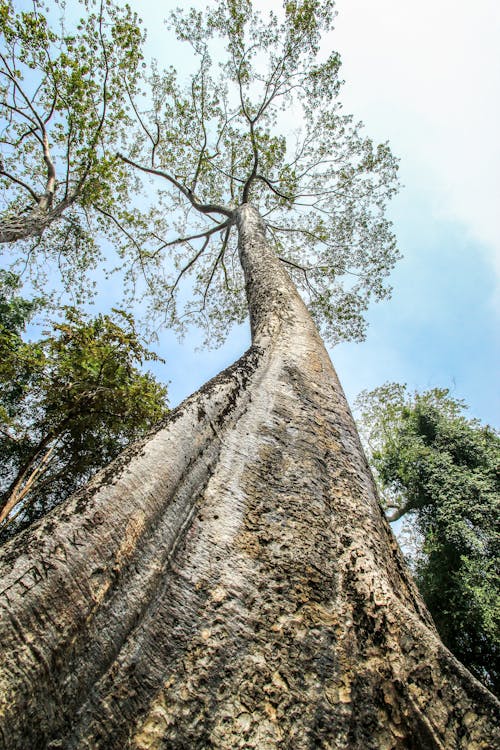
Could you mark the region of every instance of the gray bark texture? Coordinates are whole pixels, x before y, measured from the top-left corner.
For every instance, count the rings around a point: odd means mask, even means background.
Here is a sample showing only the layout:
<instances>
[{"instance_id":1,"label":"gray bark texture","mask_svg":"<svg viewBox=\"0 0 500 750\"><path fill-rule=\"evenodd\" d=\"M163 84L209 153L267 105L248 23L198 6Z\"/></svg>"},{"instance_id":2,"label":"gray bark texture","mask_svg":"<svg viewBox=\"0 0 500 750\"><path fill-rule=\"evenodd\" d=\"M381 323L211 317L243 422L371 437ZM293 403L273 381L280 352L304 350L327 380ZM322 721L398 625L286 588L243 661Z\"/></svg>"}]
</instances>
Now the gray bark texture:
<instances>
[{"instance_id":1,"label":"gray bark texture","mask_svg":"<svg viewBox=\"0 0 500 750\"><path fill-rule=\"evenodd\" d=\"M47 204L46 196L44 195L40 201L40 204L33 209L23 214L21 213L15 216L5 217L0 221L0 243L13 243L17 241L29 239L41 235L54 222L60 219L65 210L72 204L73 198L60 201L54 208Z\"/></svg>"},{"instance_id":2,"label":"gray bark texture","mask_svg":"<svg viewBox=\"0 0 500 750\"><path fill-rule=\"evenodd\" d=\"M498 747L498 701L445 649L403 563L401 554L382 512L349 409L328 356L303 303L266 242L264 226L256 210L245 204L236 213L251 316L253 345L244 357L184 402L156 432L126 452L87 487L4 548L1 559L1 742L7 750L49 748L120 750L274 749L483 749Z\"/></svg>"}]
</instances>

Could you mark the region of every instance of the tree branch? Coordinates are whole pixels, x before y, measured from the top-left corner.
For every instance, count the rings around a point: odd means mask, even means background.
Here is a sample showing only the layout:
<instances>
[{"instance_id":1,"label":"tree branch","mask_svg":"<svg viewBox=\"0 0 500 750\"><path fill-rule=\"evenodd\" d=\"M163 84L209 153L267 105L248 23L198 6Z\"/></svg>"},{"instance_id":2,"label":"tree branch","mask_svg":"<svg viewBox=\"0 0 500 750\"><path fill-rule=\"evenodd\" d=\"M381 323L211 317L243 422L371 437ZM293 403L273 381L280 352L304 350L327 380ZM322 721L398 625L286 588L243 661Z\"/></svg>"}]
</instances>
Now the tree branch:
<instances>
[{"instance_id":1,"label":"tree branch","mask_svg":"<svg viewBox=\"0 0 500 750\"><path fill-rule=\"evenodd\" d=\"M5 437L18 444L22 442L20 439L13 435L6 429L0 426L0 433L2 433Z\"/></svg>"},{"instance_id":2,"label":"tree branch","mask_svg":"<svg viewBox=\"0 0 500 750\"><path fill-rule=\"evenodd\" d=\"M151 167L154 167L154 162L156 149L160 141L160 127L158 121L155 122L157 131L156 139L154 138L144 122L139 111L136 106L130 91L130 90L127 80L124 81L128 97L138 121L141 127L152 144L151 157Z\"/></svg>"},{"instance_id":3,"label":"tree branch","mask_svg":"<svg viewBox=\"0 0 500 750\"><path fill-rule=\"evenodd\" d=\"M227 228L225 235L223 239L223 250L220 261L223 269L225 285L227 290L230 291L230 287L229 282L227 270L226 266L224 262L224 255L228 244L231 228L231 224Z\"/></svg>"},{"instance_id":4,"label":"tree branch","mask_svg":"<svg viewBox=\"0 0 500 750\"><path fill-rule=\"evenodd\" d=\"M90 151L93 153L99 139L105 121L108 101L108 95L107 86L109 74L109 64L108 57L102 29L103 19L103 0L101 0L99 11L99 37L103 54L104 62L104 77L102 87L102 97L99 98L102 100L102 109L94 135L90 143ZM82 174L79 179L74 191L75 195L78 195L91 169L93 159L87 158Z\"/></svg>"},{"instance_id":5,"label":"tree branch","mask_svg":"<svg viewBox=\"0 0 500 750\"><path fill-rule=\"evenodd\" d=\"M170 291L170 300L172 300L176 289L183 275L191 268L206 249L208 245L210 240L210 236L206 236L201 248L189 262L182 268L175 281Z\"/></svg>"},{"instance_id":6,"label":"tree branch","mask_svg":"<svg viewBox=\"0 0 500 750\"><path fill-rule=\"evenodd\" d=\"M174 240L163 243L155 252L155 254L163 249L177 244L188 243L196 239L200 239L214 234L229 226L232 223L228 220L221 223L204 231L197 234L192 235L185 237L179 237ZM156 238L161 239L160 236Z\"/></svg>"},{"instance_id":7,"label":"tree branch","mask_svg":"<svg viewBox=\"0 0 500 750\"><path fill-rule=\"evenodd\" d=\"M292 198L282 193L277 189L275 188L270 180L264 176L258 173L255 178L265 183L274 194L290 203L294 201Z\"/></svg>"},{"instance_id":8,"label":"tree branch","mask_svg":"<svg viewBox=\"0 0 500 750\"><path fill-rule=\"evenodd\" d=\"M390 514L386 513L387 520L391 523L395 522L402 518L405 514L414 509L413 504L409 503L394 511L394 512Z\"/></svg>"},{"instance_id":9,"label":"tree branch","mask_svg":"<svg viewBox=\"0 0 500 750\"><path fill-rule=\"evenodd\" d=\"M198 116L196 105L195 86L195 79L193 78L191 85L191 94L193 103L193 107L202 129L203 137L203 141L199 153L198 160L193 179L192 179L190 191L194 192L196 187L203 163L203 158L206 151L207 143L207 133L205 125L205 83L204 70L205 54L200 62L201 88L200 116Z\"/></svg>"},{"instance_id":10,"label":"tree branch","mask_svg":"<svg viewBox=\"0 0 500 750\"><path fill-rule=\"evenodd\" d=\"M162 177L168 181L178 189L189 201L195 209L204 214L219 213L229 218L232 218L232 211L222 206L215 204L203 204L198 201L189 189L180 183L176 178L164 171L146 167L137 163L121 154L119 152L116 156L124 162L143 172Z\"/></svg>"},{"instance_id":11,"label":"tree branch","mask_svg":"<svg viewBox=\"0 0 500 750\"><path fill-rule=\"evenodd\" d=\"M107 211L96 205L95 208L98 212L110 219L117 227L130 241L137 250L137 257L139 261L144 279L151 292L154 292L151 282L148 277L144 263L142 248L133 236L122 224L117 218Z\"/></svg>"},{"instance_id":12,"label":"tree branch","mask_svg":"<svg viewBox=\"0 0 500 750\"><path fill-rule=\"evenodd\" d=\"M254 122L249 120L250 128L250 135L253 153L253 163L252 170L244 185L242 196L242 203L244 204L248 202L250 190L252 183L256 177L259 163L259 154L255 139Z\"/></svg>"},{"instance_id":13,"label":"tree branch","mask_svg":"<svg viewBox=\"0 0 500 750\"><path fill-rule=\"evenodd\" d=\"M18 473L16 478L6 494L6 499L0 510L0 524L4 521L11 511L28 493L39 475L45 471L60 436L50 433L46 437L42 439L31 456ZM42 452L49 444L50 446L45 452L36 466L32 468Z\"/></svg>"},{"instance_id":14,"label":"tree branch","mask_svg":"<svg viewBox=\"0 0 500 750\"><path fill-rule=\"evenodd\" d=\"M204 291L203 300L202 310L204 310L206 305L206 301L210 287L218 265L224 255L226 249L227 243L223 242L221 250L218 255L212 268L211 273ZM224 239L228 238L228 232Z\"/></svg>"},{"instance_id":15,"label":"tree branch","mask_svg":"<svg viewBox=\"0 0 500 750\"><path fill-rule=\"evenodd\" d=\"M314 287L309 280L308 271L313 270L313 269L305 267L292 261L286 259L278 255L278 259L282 262L301 271L304 275L304 279L307 287L313 295L318 296L318 292Z\"/></svg>"},{"instance_id":16,"label":"tree branch","mask_svg":"<svg viewBox=\"0 0 500 750\"><path fill-rule=\"evenodd\" d=\"M56 174L54 164L51 157L47 133L44 126L43 131L43 156L47 169L47 179L45 193L40 200L39 203L40 208L45 210L52 205L56 181Z\"/></svg>"},{"instance_id":17,"label":"tree branch","mask_svg":"<svg viewBox=\"0 0 500 750\"><path fill-rule=\"evenodd\" d=\"M4 170L3 166L3 162L0 158L0 175L5 177L24 188L28 191L36 204L38 204L40 199L39 197L29 185L13 175Z\"/></svg>"},{"instance_id":18,"label":"tree branch","mask_svg":"<svg viewBox=\"0 0 500 750\"><path fill-rule=\"evenodd\" d=\"M42 146L43 144L40 135L36 132L40 127L39 123L31 117L22 109L17 106L12 105L5 101L1 101L0 105L8 109L12 113L19 115L27 120L33 127L21 136L17 142L18 146L26 136L31 134L35 136Z\"/></svg>"}]
</instances>

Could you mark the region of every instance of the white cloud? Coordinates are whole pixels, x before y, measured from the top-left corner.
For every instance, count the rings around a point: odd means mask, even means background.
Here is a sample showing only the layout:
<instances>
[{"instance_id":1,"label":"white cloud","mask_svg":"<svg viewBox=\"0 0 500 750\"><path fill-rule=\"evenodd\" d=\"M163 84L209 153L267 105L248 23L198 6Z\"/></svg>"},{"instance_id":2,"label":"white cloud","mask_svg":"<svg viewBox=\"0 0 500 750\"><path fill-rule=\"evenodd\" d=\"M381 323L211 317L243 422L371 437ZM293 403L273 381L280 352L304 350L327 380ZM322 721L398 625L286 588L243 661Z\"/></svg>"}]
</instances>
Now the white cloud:
<instances>
[{"instance_id":1,"label":"white cloud","mask_svg":"<svg viewBox=\"0 0 500 750\"><path fill-rule=\"evenodd\" d=\"M485 248L500 277L500 224L499 220L500 190L500 141L498 134L500 123L500 5L497 0L478 0L473 4L464 0L372 0L338 0L338 17L332 43L343 55L343 75L347 82L344 92L347 107L365 120L369 132L390 140L394 150L402 157L403 176L409 171L431 195L436 214L441 217L460 221Z\"/></svg>"}]
</instances>

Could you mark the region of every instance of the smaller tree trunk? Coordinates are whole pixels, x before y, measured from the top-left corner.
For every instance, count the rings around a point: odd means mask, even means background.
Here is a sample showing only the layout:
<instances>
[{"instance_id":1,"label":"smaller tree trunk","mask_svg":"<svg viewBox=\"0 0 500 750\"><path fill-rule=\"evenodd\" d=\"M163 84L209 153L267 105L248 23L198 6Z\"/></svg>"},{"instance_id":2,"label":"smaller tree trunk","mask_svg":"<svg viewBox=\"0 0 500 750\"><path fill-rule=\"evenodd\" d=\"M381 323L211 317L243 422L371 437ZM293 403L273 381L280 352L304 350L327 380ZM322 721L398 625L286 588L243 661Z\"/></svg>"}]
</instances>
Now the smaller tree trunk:
<instances>
[{"instance_id":1,"label":"smaller tree trunk","mask_svg":"<svg viewBox=\"0 0 500 750\"><path fill-rule=\"evenodd\" d=\"M52 457L55 447L55 441L43 454L43 449L47 447L51 441L55 440L54 436L50 435L42 441L41 445L38 446L35 452L25 463L10 486L5 495L5 500L0 509L0 525L4 522L7 517L16 506L25 499L26 495L30 492L33 486L48 467L48 464Z\"/></svg>"}]
</instances>

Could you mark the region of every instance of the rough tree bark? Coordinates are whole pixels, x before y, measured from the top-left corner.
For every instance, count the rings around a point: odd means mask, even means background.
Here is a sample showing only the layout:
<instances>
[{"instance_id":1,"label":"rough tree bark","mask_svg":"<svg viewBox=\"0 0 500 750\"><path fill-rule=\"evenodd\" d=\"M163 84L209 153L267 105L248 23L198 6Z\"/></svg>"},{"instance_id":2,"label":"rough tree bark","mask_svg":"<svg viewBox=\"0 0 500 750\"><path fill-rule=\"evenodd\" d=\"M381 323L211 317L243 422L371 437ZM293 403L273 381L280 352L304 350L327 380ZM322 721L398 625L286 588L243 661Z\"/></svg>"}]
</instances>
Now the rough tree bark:
<instances>
[{"instance_id":1,"label":"rough tree bark","mask_svg":"<svg viewBox=\"0 0 500 750\"><path fill-rule=\"evenodd\" d=\"M64 212L74 201L73 199L66 199L61 201L54 207L48 206L42 203L26 213L21 213L15 216L4 217L0 223L0 243L6 243L10 244L19 241L42 235L47 228L56 221L60 219Z\"/></svg>"},{"instance_id":2,"label":"rough tree bark","mask_svg":"<svg viewBox=\"0 0 500 750\"><path fill-rule=\"evenodd\" d=\"M395 748L476 750L495 746L498 703L445 649L402 562L401 555L377 501L373 482L346 402L325 349L302 302L265 240L263 223L251 205L237 210L242 265L246 274L253 343L247 355L183 403L157 432L129 450L87 487L5 548L2 557L2 739L4 748L100 748L104 749L279 748Z\"/></svg>"}]
</instances>

